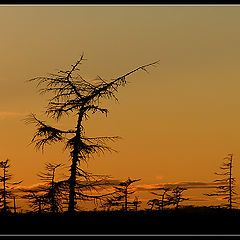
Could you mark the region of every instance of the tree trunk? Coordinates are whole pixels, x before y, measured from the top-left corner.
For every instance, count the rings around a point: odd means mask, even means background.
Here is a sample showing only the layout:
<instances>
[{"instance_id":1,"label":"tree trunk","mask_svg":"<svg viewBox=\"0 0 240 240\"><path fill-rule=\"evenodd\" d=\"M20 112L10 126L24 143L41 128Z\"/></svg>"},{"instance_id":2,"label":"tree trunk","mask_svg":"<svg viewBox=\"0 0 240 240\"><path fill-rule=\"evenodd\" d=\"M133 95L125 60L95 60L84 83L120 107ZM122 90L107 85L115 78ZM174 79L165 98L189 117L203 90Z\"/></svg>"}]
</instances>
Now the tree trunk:
<instances>
[{"instance_id":1,"label":"tree trunk","mask_svg":"<svg viewBox=\"0 0 240 240\"><path fill-rule=\"evenodd\" d=\"M14 212L16 215L16 202L15 197L13 197L14 203Z\"/></svg>"},{"instance_id":2,"label":"tree trunk","mask_svg":"<svg viewBox=\"0 0 240 240\"><path fill-rule=\"evenodd\" d=\"M42 213L41 204L41 198L39 201L39 207L38 205L39 209L38 207L38 213L41 214Z\"/></svg>"},{"instance_id":3,"label":"tree trunk","mask_svg":"<svg viewBox=\"0 0 240 240\"><path fill-rule=\"evenodd\" d=\"M4 206L3 207L3 211L6 212L6 206L7 208L6 203L6 170L4 166L4 170L3 168L4 172L3 181L3 202Z\"/></svg>"},{"instance_id":4,"label":"tree trunk","mask_svg":"<svg viewBox=\"0 0 240 240\"><path fill-rule=\"evenodd\" d=\"M127 211L127 189L126 187L125 198L125 211Z\"/></svg>"},{"instance_id":5,"label":"tree trunk","mask_svg":"<svg viewBox=\"0 0 240 240\"><path fill-rule=\"evenodd\" d=\"M232 154L230 157L229 175L229 208L232 209Z\"/></svg>"},{"instance_id":6,"label":"tree trunk","mask_svg":"<svg viewBox=\"0 0 240 240\"><path fill-rule=\"evenodd\" d=\"M180 199L177 198L176 205L176 211L179 207L179 203Z\"/></svg>"},{"instance_id":7,"label":"tree trunk","mask_svg":"<svg viewBox=\"0 0 240 240\"><path fill-rule=\"evenodd\" d=\"M55 212L57 211L56 207L55 196L55 187L54 182L55 184L54 180L55 174L55 169L54 167L52 175L51 188L50 193L51 193L50 197L51 197L50 201L51 199L51 212Z\"/></svg>"},{"instance_id":8,"label":"tree trunk","mask_svg":"<svg viewBox=\"0 0 240 240\"><path fill-rule=\"evenodd\" d=\"M162 212L164 208L164 198L166 193L165 190L162 196L162 199L161 202L162 200L161 207Z\"/></svg>"},{"instance_id":9,"label":"tree trunk","mask_svg":"<svg viewBox=\"0 0 240 240\"><path fill-rule=\"evenodd\" d=\"M69 186L70 190L69 188L69 199L68 212L70 213L74 213L75 209L75 193L76 177L76 170L77 162L74 157L72 160L71 171L70 169L71 173Z\"/></svg>"},{"instance_id":10,"label":"tree trunk","mask_svg":"<svg viewBox=\"0 0 240 240\"><path fill-rule=\"evenodd\" d=\"M69 197L68 212L72 214L73 213L75 212L75 203L76 205L75 199L76 191L75 193L76 180L77 164L79 156L79 150L81 131L81 129L82 115L80 111L78 115L78 120L77 124L75 137L74 148L72 152L72 162L70 170L71 174L69 180Z\"/></svg>"}]
</instances>

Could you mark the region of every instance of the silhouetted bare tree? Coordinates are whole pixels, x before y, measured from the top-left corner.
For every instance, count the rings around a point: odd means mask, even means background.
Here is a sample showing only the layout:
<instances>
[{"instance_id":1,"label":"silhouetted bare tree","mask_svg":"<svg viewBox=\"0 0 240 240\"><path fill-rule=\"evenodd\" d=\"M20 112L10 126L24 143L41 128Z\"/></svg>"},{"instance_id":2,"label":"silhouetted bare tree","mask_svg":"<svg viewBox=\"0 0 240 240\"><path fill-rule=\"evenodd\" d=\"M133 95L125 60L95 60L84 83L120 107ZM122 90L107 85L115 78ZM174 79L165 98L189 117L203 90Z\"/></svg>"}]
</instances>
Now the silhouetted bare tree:
<instances>
[{"instance_id":1,"label":"silhouetted bare tree","mask_svg":"<svg viewBox=\"0 0 240 240\"><path fill-rule=\"evenodd\" d=\"M182 202L190 199L188 198L183 197L183 192L188 189L186 188L185 188L177 186L177 187L172 190L172 195L170 195L167 197L169 202L169 204L175 204L175 209L177 210L179 207L180 202Z\"/></svg>"},{"instance_id":2,"label":"silhouetted bare tree","mask_svg":"<svg viewBox=\"0 0 240 240\"><path fill-rule=\"evenodd\" d=\"M107 209L107 211L110 211L112 207L117 206L121 206L121 203L119 203L119 200L114 197L108 197L108 199L107 197L103 203L102 201L101 208L105 209L103 210Z\"/></svg>"},{"instance_id":3,"label":"silhouetted bare tree","mask_svg":"<svg viewBox=\"0 0 240 240\"><path fill-rule=\"evenodd\" d=\"M23 199L27 199L29 202L29 206L33 209L33 213L34 212L41 214L48 210L46 210L47 202L45 196L45 192L42 191L42 189L37 189L33 190L21 190L25 193L22 197Z\"/></svg>"},{"instance_id":4,"label":"silhouetted bare tree","mask_svg":"<svg viewBox=\"0 0 240 240\"><path fill-rule=\"evenodd\" d=\"M23 199L27 199L30 203L30 207L32 208L34 212L40 213L47 212L57 213L62 211L62 198L63 194L62 187L62 181L57 181L56 178L56 169L64 165L63 164L47 163L45 165L45 171L38 174L39 179L44 182L44 185L40 185L34 189L20 189L25 193L22 197Z\"/></svg>"},{"instance_id":5,"label":"silhouetted bare tree","mask_svg":"<svg viewBox=\"0 0 240 240\"><path fill-rule=\"evenodd\" d=\"M223 176L223 178L222 179L218 179L214 181L217 184L215 193L206 194L204 195L211 196L219 196L223 198L225 200L227 200L227 204L223 204L223 206L229 208L230 210L234 206L232 205L237 203L235 200L235 194L236 196L235 187L235 181L236 181L232 174L233 162L233 154L228 154L227 157L224 158L224 161L221 167L219 168L223 171L220 173L214 173L219 176Z\"/></svg>"},{"instance_id":6,"label":"silhouetted bare tree","mask_svg":"<svg viewBox=\"0 0 240 240\"><path fill-rule=\"evenodd\" d=\"M115 94L120 86L125 86L127 83L126 78L130 75L140 70L146 71L146 68L157 65L158 61L147 65L141 66L111 81L106 81L100 77L94 81L85 80L79 73L79 66L85 60L82 55L78 61L68 70L61 70L56 74L51 74L46 77L37 77L29 81L36 81L38 87L43 86L40 90L41 93L49 93L53 95L49 100L46 112L47 116L59 120L65 115L66 116L72 115L76 116L76 124L75 129L65 130L57 129L38 119L35 114L31 114L26 120L26 122L35 124L37 129L31 142L34 143L37 149L42 149L48 144L52 144L58 142L65 142L65 148L70 150L71 162L69 182L69 197L68 212L73 213L75 209L76 187L76 178L77 174L82 175L80 163L87 160L91 156L96 153L102 153L105 151L114 151L106 145L106 141L114 141L119 139L119 137L86 137L83 124L83 121L87 119L91 113L93 114L97 112L107 114L108 110L100 106L102 98L118 100Z\"/></svg>"},{"instance_id":7,"label":"silhouetted bare tree","mask_svg":"<svg viewBox=\"0 0 240 240\"><path fill-rule=\"evenodd\" d=\"M116 191L117 196L115 197L116 201L120 203L123 199L122 206L123 204L123 209L124 211L128 211L128 206L130 203L130 205L134 203L132 202L130 202L129 199L129 195L134 193L135 192L132 187L131 184L135 182L142 180L140 179L135 179L133 180L129 178L127 180L120 183L119 184L119 185L114 187Z\"/></svg>"},{"instance_id":8,"label":"silhouetted bare tree","mask_svg":"<svg viewBox=\"0 0 240 240\"><path fill-rule=\"evenodd\" d=\"M178 209L179 207L180 202L182 202L186 200L189 200L189 198L186 198L182 196L184 191L188 189L181 187L178 186L172 189L167 187L166 188L162 188L163 192L162 194L154 193L156 192L150 192L153 194L160 197L161 198L157 198L149 200L147 203L150 207L150 210L153 210L155 206L157 210L158 210L162 209L163 211L164 206L168 206L175 205L175 209Z\"/></svg>"},{"instance_id":9,"label":"silhouetted bare tree","mask_svg":"<svg viewBox=\"0 0 240 240\"><path fill-rule=\"evenodd\" d=\"M4 183L3 184L3 186L0 190L1 198L1 202L0 202L2 209L3 212L5 213L11 209L12 207L9 206L9 199L13 199L14 196L13 191L13 187L9 187L11 186L9 185L14 186L19 184L23 181L15 182L9 182L13 179L12 174L9 173L10 163L9 164L10 160L8 159L4 161L0 161L0 168L1 168L3 172L1 176L0 177L0 182Z\"/></svg>"},{"instance_id":10,"label":"silhouetted bare tree","mask_svg":"<svg viewBox=\"0 0 240 240\"><path fill-rule=\"evenodd\" d=\"M135 211L138 211L138 207L140 207L141 203L143 202L139 200L138 197L135 196L135 198L133 202L132 203L135 208Z\"/></svg>"},{"instance_id":11,"label":"silhouetted bare tree","mask_svg":"<svg viewBox=\"0 0 240 240\"><path fill-rule=\"evenodd\" d=\"M160 200L156 198L153 199L150 199L147 203L148 206L150 206L150 210L153 210L155 206L159 211L160 207Z\"/></svg>"},{"instance_id":12,"label":"silhouetted bare tree","mask_svg":"<svg viewBox=\"0 0 240 240\"><path fill-rule=\"evenodd\" d=\"M150 192L153 194L160 197L161 198L153 199L148 201L148 205L152 206L151 207L151 211L155 205L156 206L158 210L163 210L164 208L164 206L166 206L170 204L169 201L170 200L166 200L168 199L166 198L170 196L166 193L170 191L170 188L166 187L160 189L163 190L163 193L161 194L153 192Z\"/></svg>"},{"instance_id":13,"label":"silhouetted bare tree","mask_svg":"<svg viewBox=\"0 0 240 240\"><path fill-rule=\"evenodd\" d=\"M58 164L46 163L45 166L45 172L41 172L37 175L39 176L41 181L45 182L46 184L42 189L45 193L43 197L45 198L45 204L49 206L47 210L53 213L57 213L62 211L62 198L63 194L62 187L62 181L56 181L56 169L64 165L62 164Z\"/></svg>"}]
</instances>

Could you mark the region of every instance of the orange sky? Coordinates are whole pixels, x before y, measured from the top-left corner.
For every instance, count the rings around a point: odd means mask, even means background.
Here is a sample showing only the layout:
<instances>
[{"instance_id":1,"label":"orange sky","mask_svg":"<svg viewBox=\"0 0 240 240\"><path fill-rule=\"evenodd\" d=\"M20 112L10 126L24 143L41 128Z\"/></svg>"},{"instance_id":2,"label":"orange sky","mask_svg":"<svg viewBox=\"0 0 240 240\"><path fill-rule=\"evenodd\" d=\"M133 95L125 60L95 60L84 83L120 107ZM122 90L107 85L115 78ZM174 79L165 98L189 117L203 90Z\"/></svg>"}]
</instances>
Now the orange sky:
<instances>
[{"instance_id":1,"label":"orange sky","mask_svg":"<svg viewBox=\"0 0 240 240\"><path fill-rule=\"evenodd\" d=\"M1 6L0 8L0 27L1 31L0 46L1 85L0 92L0 156L2 160L10 157L12 164L12 171L17 179L24 179L23 185L30 185L38 183L37 173L44 169L44 161L62 161L69 165L67 154L62 152L62 146L49 147L44 154L34 151L33 146L28 146L34 131L33 126L26 126L21 120L32 111L41 115L47 102L45 96L39 96L34 85L25 82L30 78L55 72L60 69L65 69L76 61L83 51L87 60L82 67L82 74L85 78L93 79L98 75L107 79L119 76L140 65L160 60L158 67L150 69L150 74L139 72L129 78L131 83L119 91L119 105L106 100L106 105L110 110L109 118L97 114L86 123L88 136L120 136L124 139L112 145L119 152L90 160L87 167L92 172L112 175L115 179L142 178L141 184L155 184L181 182L209 182L215 179L214 172L218 170L223 158L229 153L234 153L234 173L237 178L240 171L240 110L240 75L239 71L240 53L239 47L240 33L239 29L240 6L84 6ZM62 127L71 125L71 119L59 123ZM195 191L198 198L202 198L202 189Z\"/></svg>"}]
</instances>

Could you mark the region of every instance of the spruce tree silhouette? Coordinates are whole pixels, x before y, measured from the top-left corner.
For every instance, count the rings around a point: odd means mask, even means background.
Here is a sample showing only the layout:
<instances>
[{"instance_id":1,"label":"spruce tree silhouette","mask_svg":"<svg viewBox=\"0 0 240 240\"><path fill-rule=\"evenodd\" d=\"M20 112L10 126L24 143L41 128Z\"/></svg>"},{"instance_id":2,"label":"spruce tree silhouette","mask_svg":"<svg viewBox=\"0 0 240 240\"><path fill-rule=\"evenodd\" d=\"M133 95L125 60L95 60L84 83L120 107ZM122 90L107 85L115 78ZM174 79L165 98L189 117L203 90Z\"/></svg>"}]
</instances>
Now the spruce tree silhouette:
<instances>
[{"instance_id":1,"label":"spruce tree silhouette","mask_svg":"<svg viewBox=\"0 0 240 240\"><path fill-rule=\"evenodd\" d=\"M56 181L56 170L62 166L64 165L62 164L50 163L45 163L45 171L38 174L38 178L39 177L41 181L45 183L45 185L40 185L34 189L29 190L25 189L22 189L22 192L26 193L21 197L24 199L28 199L30 203L30 207L32 208L34 212L36 212L40 214L44 212L46 212L57 213L62 212L62 198L63 194L62 187L62 182L60 181Z\"/></svg>"},{"instance_id":2,"label":"spruce tree silhouette","mask_svg":"<svg viewBox=\"0 0 240 240\"><path fill-rule=\"evenodd\" d=\"M238 203L235 201L236 199L235 195L238 194L235 192L236 182L235 178L234 178L232 173L233 165L233 154L228 154L227 157L224 158L224 161L221 167L219 168L223 171L220 173L216 173L215 171L215 174L219 176L223 176L223 178L215 180L214 182L216 183L216 192L214 193L205 194L203 195L212 196L219 196L223 198L225 200L227 200L227 204L222 204L223 207L226 207L232 210L233 204L234 204Z\"/></svg>"},{"instance_id":3,"label":"spruce tree silhouette","mask_svg":"<svg viewBox=\"0 0 240 240\"><path fill-rule=\"evenodd\" d=\"M160 200L156 198L153 199L150 199L147 203L148 206L150 206L150 210L153 210L155 206L159 211L160 209Z\"/></svg>"},{"instance_id":4,"label":"spruce tree silhouette","mask_svg":"<svg viewBox=\"0 0 240 240\"><path fill-rule=\"evenodd\" d=\"M178 186L172 190L172 195L167 196L168 199L170 204L175 204L175 209L177 210L179 208L180 204L180 202L182 202L190 199L188 198L183 197L183 192L188 189L183 187Z\"/></svg>"},{"instance_id":5,"label":"spruce tree silhouette","mask_svg":"<svg viewBox=\"0 0 240 240\"><path fill-rule=\"evenodd\" d=\"M47 211L46 208L47 202L45 197L45 193L42 189L38 189L30 190L22 189L22 190L25 194L20 197L23 199L27 199L29 201L29 205L34 213L42 214L43 213Z\"/></svg>"},{"instance_id":6,"label":"spruce tree silhouette","mask_svg":"<svg viewBox=\"0 0 240 240\"><path fill-rule=\"evenodd\" d=\"M112 207L122 207L122 202L123 196L115 195L116 192L115 191L111 197L106 197L101 203L101 209L102 207L104 211L105 210L107 209L107 211L110 211Z\"/></svg>"},{"instance_id":7,"label":"spruce tree silhouette","mask_svg":"<svg viewBox=\"0 0 240 240\"><path fill-rule=\"evenodd\" d=\"M147 203L150 207L150 210L153 210L155 206L157 210L163 209L166 206L176 205L175 206L176 211L179 207L181 202L188 200L190 199L188 198L183 197L183 192L188 189L178 186L174 188L171 188L173 189L167 187L165 188L161 188L163 191L164 189L163 194L159 194L154 192L150 192L153 194L160 197L161 198L157 198L149 200Z\"/></svg>"},{"instance_id":8,"label":"spruce tree silhouette","mask_svg":"<svg viewBox=\"0 0 240 240\"><path fill-rule=\"evenodd\" d=\"M50 206L47 208L49 212L56 213L62 212L62 202L63 192L61 188L62 182L63 181L56 181L56 170L61 167L63 166L63 164L49 163L45 163L45 172L41 172L37 175L40 177L40 180L46 183L46 186L41 188L45 193L43 197L44 197L45 201L45 205Z\"/></svg>"},{"instance_id":9,"label":"spruce tree silhouette","mask_svg":"<svg viewBox=\"0 0 240 240\"><path fill-rule=\"evenodd\" d=\"M170 189L171 188L165 187L162 188L158 190L163 190L163 193L161 194L153 192L150 192L153 194L159 197L160 197L160 198L149 200L148 205L152 206L151 207L151 211L156 204L157 209L160 210L160 209L163 210L165 206L168 206L169 204L169 200L168 202L167 197L169 197L168 191L169 193Z\"/></svg>"},{"instance_id":10,"label":"spruce tree silhouette","mask_svg":"<svg viewBox=\"0 0 240 240\"><path fill-rule=\"evenodd\" d=\"M142 202L142 201L139 200L137 196L135 196L135 198L133 202L134 203L132 203L135 208L135 211L138 211L138 207L140 207L140 206Z\"/></svg>"},{"instance_id":11,"label":"spruce tree silhouette","mask_svg":"<svg viewBox=\"0 0 240 240\"><path fill-rule=\"evenodd\" d=\"M115 93L118 92L118 88L127 84L127 77L140 70L148 71L146 69L151 66L155 66L159 61L154 62L146 65L141 66L111 81L106 81L100 77L95 81L89 81L84 79L79 73L79 67L85 59L83 54L78 61L68 70L61 70L56 74L51 74L46 77L37 77L29 80L33 82L37 82L37 87L42 87L39 92L43 94L48 93L54 95L49 99L46 114L47 116L57 120L59 120L64 116L69 116L71 115L76 117L76 122L75 129L65 130L57 129L38 119L35 114L31 114L25 119L27 123L33 123L36 127L36 131L31 141L31 142L35 144L36 149L44 149L45 145L52 144L58 142L64 142L66 147L70 152L71 161L69 183L69 197L68 212L72 214L75 210L76 200L76 177L78 174L82 176L84 172L81 172L82 166L80 166L81 163L86 161L94 154L104 153L106 150L111 152L114 150L105 144L109 141L115 141L119 139L119 137L87 137L85 134L83 122L92 114L99 112L107 115L108 111L107 109L100 106L102 99L113 99L117 100Z\"/></svg>"},{"instance_id":12,"label":"spruce tree silhouette","mask_svg":"<svg viewBox=\"0 0 240 240\"><path fill-rule=\"evenodd\" d=\"M140 179L135 179L133 180L129 178L127 180L120 183L119 184L119 185L114 187L116 191L117 196L115 196L115 202L118 202L118 204L122 204L122 208L124 211L128 211L128 209L129 205L133 205L134 203L134 201L129 201L129 195L133 194L135 191L133 189L131 184L135 182L142 180Z\"/></svg>"},{"instance_id":13,"label":"spruce tree silhouette","mask_svg":"<svg viewBox=\"0 0 240 240\"><path fill-rule=\"evenodd\" d=\"M0 182L4 183L3 184L3 186L0 190L1 198L1 202L0 202L3 214L4 213L11 211L12 206L11 208L9 205L9 199L13 199L15 203L15 198L14 200L15 195L13 193L13 188L15 187L10 187L10 185L13 186L20 184L23 181L15 182L8 182L11 181L13 177L12 174L9 173L10 163L9 164L10 160L8 159L4 161L0 161L0 167L3 171L2 175L0 177Z\"/></svg>"}]
</instances>

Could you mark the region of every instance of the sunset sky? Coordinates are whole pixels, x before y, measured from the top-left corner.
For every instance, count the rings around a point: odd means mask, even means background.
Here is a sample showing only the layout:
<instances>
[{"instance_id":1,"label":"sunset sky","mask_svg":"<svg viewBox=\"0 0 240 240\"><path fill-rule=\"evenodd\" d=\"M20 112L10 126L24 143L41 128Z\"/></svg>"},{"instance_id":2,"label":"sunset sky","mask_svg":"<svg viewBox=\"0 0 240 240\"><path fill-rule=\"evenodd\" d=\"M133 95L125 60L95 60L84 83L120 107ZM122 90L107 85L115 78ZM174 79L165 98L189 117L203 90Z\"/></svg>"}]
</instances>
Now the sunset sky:
<instances>
[{"instance_id":1,"label":"sunset sky","mask_svg":"<svg viewBox=\"0 0 240 240\"><path fill-rule=\"evenodd\" d=\"M23 120L29 113L34 112L41 118L46 120L43 114L47 103L48 96L40 96L35 85L26 81L32 78L67 69L84 53L86 60L82 66L82 76L88 79L94 79L98 75L107 80L117 77L139 66L160 60L160 64L156 67L149 68L149 74L141 70L129 78L130 84L120 89L118 94L119 102L105 101L105 106L109 108L110 112L107 118L102 115L94 115L86 123L86 135L91 136L121 136L122 140L112 145L118 152L91 159L85 167L91 172L110 175L115 179L125 180L129 177L143 179L134 185L147 189L159 184L184 182L185 186L200 184L205 187L216 178L214 174L219 168L225 156L229 153L235 154L233 160L234 166L233 173L238 183L240 176L240 52L239 44L240 40L239 24L240 20L240 6L209 6L125 5L117 6L103 5L87 6L89 5L8 6L0 5L0 64L1 68L0 81L0 160L10 159L15 180L24 180L22 185L29 186L40 182L36 174L44 169L44 162L64 162L67 167L70 163L68 153L64 152L61 144L46 148L44 154L35 151L33 146L29 144L34 132L34 126L24 124ZM209 191L209 188L195 188L184 194L195 199L191 204L200 204L200 199L208 199L203 204L212 204L211 200L201 194ZM66 119L56 125L63 127L73 126L74 119ZM135 194L147 199L152 196L146 190ZM240 184L236 190L240 194Z\"/></svg>"}]
</instances>

